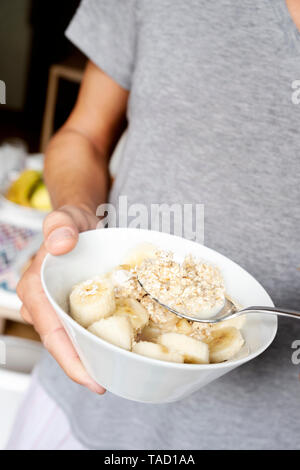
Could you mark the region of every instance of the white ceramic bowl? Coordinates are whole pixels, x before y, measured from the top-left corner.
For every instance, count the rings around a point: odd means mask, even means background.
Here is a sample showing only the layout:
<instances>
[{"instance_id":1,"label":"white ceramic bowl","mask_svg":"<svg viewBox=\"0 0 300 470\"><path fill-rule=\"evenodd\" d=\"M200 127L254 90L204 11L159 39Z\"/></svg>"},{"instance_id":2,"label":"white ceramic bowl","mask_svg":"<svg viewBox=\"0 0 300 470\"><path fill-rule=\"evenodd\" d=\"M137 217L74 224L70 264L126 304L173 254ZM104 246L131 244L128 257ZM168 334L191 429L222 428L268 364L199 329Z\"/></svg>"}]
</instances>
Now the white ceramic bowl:
<instances>
[{"instance_id":1,"label":"white ceramic bowl","mask_svg":"<svg viewBox=\"0 0 300 470\"><path fill-rule=\"evenodd\" d=\"M145 357L119 348L93 335L74 321L67 313L68 294L74 284L92 277L106 272L121 263L130 250L142 243L149 242L163 249L168 249L181 256L191 253L220 267L224 277L228 294L243 306L256 305L273 306L269 296L260 284L242 268L224 256L206 247L182 238L154 231L134 229L112 228L86 232L80 235L78 245L71 253L56 257L47 254L42 267L42 283L47 296L62 322L90 376L112 393L128 399L151 403L159 403L176 401L185 397L221 376L262 353L274 339L277 329L277 318L253 313L248 319L242 332L249 349L249 354L243 355L238 359L218 364L201 365L169 363Z\"/></svg>"}]
</instances>

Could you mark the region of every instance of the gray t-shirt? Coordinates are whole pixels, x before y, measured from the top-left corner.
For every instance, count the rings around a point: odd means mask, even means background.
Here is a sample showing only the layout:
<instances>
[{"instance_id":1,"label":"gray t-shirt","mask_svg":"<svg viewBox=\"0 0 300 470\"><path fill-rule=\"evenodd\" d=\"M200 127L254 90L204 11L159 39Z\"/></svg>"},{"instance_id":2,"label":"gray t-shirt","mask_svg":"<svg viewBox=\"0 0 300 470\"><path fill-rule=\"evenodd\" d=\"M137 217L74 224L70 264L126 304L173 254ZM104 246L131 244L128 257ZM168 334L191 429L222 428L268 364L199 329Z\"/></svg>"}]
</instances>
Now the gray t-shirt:
<instances>
[{"instance_id":1,"label":"gray t-shirt","mask_svg":"<svg viewBox=\"0 0 300 470\"><path fill-rule=\"evenodd\" d=\"M84 0L67 31L67 36L94 62L123 87L130 90L128 113L129 128L120 166L110 199L116 204L119 195L126 195L129 203L203 203L205 207L205 244L223 253L239 263L261 281L277 304L300 309L300 187L299 183L300 107L292 102L292 83L300 77L300 35L290 16L284 0L221 0L214 2L199 0ZM102 449L284 449L300 448L300 399L299 368L291 363L291 343L300 337L300 322L280 320L277 338L269 349L261 356L202 389L183 401L169 404L153 405L131 402L108 393L103 397L97 396L70 381L47 354L40 368L40 382L67 414L76 437L88 447Z\"/></svg>"}]
</instances>

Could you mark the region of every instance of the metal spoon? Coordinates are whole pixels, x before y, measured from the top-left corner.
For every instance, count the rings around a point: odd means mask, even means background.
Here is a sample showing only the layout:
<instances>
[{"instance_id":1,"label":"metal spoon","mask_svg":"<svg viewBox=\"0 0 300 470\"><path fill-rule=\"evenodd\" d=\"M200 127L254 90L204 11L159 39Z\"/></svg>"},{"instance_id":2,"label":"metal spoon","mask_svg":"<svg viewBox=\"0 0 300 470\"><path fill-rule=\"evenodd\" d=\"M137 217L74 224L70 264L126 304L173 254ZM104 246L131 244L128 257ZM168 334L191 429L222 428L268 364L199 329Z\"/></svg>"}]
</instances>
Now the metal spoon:
<instances>
[{"instance_id":1,"label":"metal spoon","mask_svg":"<svg viewBox=\"0 0 300 470\"><path fill-rule=\"evenodd\" d=\"M154 301L171 312L182 318L195 322L206 323L216 323L250 313L261 313L296 318L300 320L300 312L295 311L291 310L273 307L259 306L253 306L238 310L236 306L229 299L225 298L225 303L222 309L214 316L210 318L206 319L200 318L182 313L166 305L147 291L139 279L137 280L148 296Z\"/></svg>"}]
</instances>

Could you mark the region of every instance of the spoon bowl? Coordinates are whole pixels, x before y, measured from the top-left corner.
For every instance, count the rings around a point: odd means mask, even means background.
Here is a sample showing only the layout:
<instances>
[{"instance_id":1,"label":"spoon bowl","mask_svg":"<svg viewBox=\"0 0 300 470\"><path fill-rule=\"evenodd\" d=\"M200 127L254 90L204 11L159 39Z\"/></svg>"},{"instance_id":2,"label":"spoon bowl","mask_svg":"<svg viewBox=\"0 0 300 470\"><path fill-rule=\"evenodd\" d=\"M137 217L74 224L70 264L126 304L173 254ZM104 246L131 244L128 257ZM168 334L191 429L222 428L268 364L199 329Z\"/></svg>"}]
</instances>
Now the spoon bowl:
<instances>
[{"instance_id":1,"label":"spoon bowl","mask_svg":"<svg viewBox=\"0 0 300 470\"><path fill-rule=\"evenodd\" d=\"M253 306L242 309L239 310L234 304L233 302L226 297L225 298L224 306L218 311L216 315L208 318L201 318L196 316L192 316L182 312L180 312L173 308L165 304L158 299L146 290L139 278L138 277L138 282L148 296L155 302L172 313L182 318L186 319L190 321L202 323L216 323L227 320L237 317L241 315L253 313L261 313L270 315L276 315L295 318L300 319L300 312L292 310L273 307L259 306Z\"/></svg>"}]
</instances>

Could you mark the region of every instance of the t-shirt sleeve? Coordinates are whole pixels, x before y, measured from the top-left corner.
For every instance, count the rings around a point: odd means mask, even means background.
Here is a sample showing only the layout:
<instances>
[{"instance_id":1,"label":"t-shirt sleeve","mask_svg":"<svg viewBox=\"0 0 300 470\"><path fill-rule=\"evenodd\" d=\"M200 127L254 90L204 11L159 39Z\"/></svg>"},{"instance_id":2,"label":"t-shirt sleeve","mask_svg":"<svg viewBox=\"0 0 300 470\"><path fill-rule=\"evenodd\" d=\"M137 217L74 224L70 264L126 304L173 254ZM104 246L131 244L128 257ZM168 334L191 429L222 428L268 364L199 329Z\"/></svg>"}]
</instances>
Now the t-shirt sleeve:
<instances>
[{"instance_id":1,"label":"t-shirt sleeve","mask_svg":"<svg viewBox=\"0 0 300 470\"><path fill-rule=\"evenodd\" d=\"M66 31L66 37L88 57L93 62L121 86L126 89L130 90L135 58L136 26L136 17L135 6L136 0L82 0L80 5L77 10Z\"/></svg>"}]
</instances>

